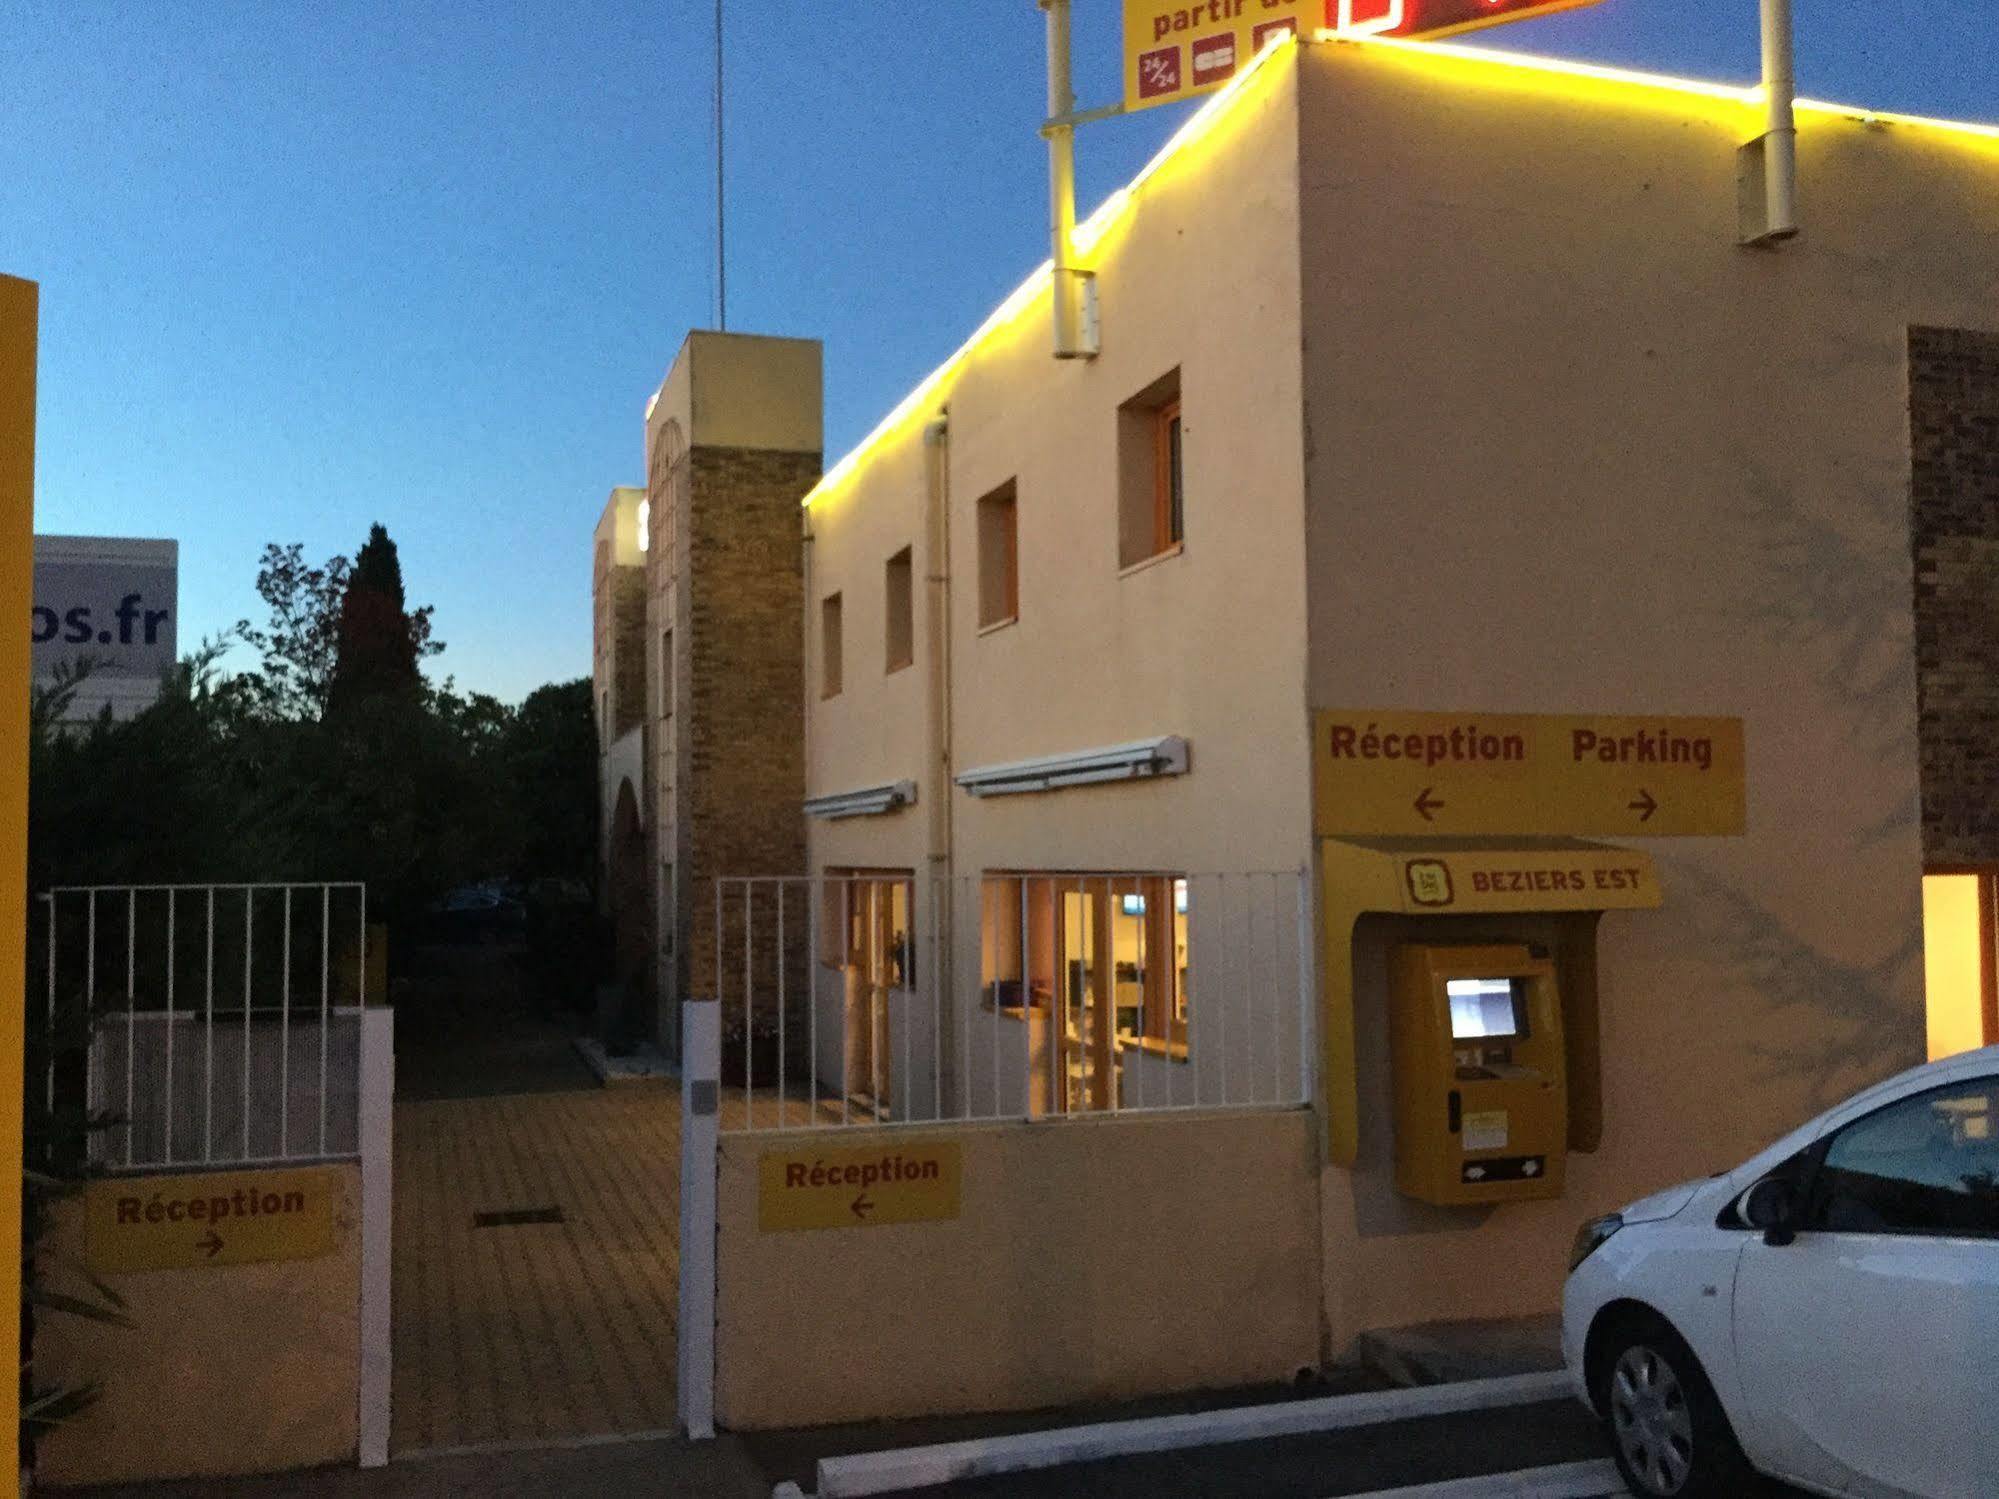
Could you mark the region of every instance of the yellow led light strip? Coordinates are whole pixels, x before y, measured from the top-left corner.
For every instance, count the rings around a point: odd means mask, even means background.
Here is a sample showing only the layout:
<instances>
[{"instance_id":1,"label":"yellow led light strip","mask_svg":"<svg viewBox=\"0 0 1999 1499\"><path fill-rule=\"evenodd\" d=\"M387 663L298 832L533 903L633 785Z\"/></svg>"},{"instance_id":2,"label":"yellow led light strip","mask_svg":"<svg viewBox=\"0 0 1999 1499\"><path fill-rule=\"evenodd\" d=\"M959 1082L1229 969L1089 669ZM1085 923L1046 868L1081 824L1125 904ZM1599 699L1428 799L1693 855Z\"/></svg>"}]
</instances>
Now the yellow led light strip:
<instances>
[{"instance_id":1,"label":"yellow led light strip","mask_svg":"<svg viewBox=\"0 0 1999 1499\"><path fill-rule=\"evenodd\" d=\"M1312 40L1398 50L1420 56L1445 58L1497 68L1512 68L1697 96L1750 106L1762 103L1761 85L1733 85L1448 41L1426 41L1346 33L1324 28ZM802 502L807 507L844 483L875 448L889 436L945 382L992 332L1012 320L1048 288L1053 267L1045 259L944 362L935 368L812 488ZM1077 225L1072 242L1080 255L1087 257L1132 205L1144 183L1176 155L1209 133L1272 56L1296 44L1293 36L1281 35L1268 44L1235 79L1215 94L1179 128L1129 184L1111 193L1087 219ZM1999 142L1999 126L1941 119L1801 98L1795 102L1799 111L1868 123L1907 124Z\"/></svg>"},{"instance_id":2,"label":"yellow led light strip","mask_svg":"<svg viewBox=\"0 0 1999 1499\"><path fill-rule=\"evenodd\" d=\"M1044 259L945 361L935 368L888 413L868 435L828 470L801 503L807 507L840 486L881 441L900 427L993 331L1009 322L1048 289L1052 276L1052 262ZM1173 157L1205 136L1273 55L1295 44L1295 37L1283 33L1265 45L1244 70L1211 97L1183 123L1128 184L1114 191L1075 229L1071 241L1080 255L1087 256L1133 203L1140 188Z\"/></svg>"},{"instance_id":3,"label":"yellow led light strip","mask_svg":"<svg viewBox=\"0 0 1999 1499\"><path fill-rule=\"evenodd\" d=\"M1654 89L1760 106L1764 97L1760 84L1733 85L1457 42L1416 40L1321 29L1313 40L1391 49L1422 55ZM1800 111L1838 117L1862 123L1891 123L1921 126L1983 139L1999 140L1999 125L1949 120L1866 108L1800 97L1795 104Z\"/></svg>"}]
</instances>

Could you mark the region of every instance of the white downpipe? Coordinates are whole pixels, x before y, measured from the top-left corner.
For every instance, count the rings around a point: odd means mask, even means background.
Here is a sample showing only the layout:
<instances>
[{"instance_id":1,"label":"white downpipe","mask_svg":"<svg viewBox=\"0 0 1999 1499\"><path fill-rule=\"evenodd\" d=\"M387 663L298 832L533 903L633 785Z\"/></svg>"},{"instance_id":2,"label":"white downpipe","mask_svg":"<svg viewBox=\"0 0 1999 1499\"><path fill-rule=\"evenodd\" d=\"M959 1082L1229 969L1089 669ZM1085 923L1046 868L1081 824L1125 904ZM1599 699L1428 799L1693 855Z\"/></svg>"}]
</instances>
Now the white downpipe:
<instances>
[{"instance_id":1,"label":"white downpipe","mask_svg":"<svg viewBox=\"0 0 1999 1499\"><path fill-rule=\"evenodd\" d=\"M1073 235L1076 217L1075 198L1074 125L1069 123L1051 124L1046 130L1049 149L1052 251L1051 303L1053 311L1053 352L1057 358L1084 357L1088 352L1080 342L1076 269L1073 263ZM1046 14L1048 118L1052 122L1066 122L1075 111L1071 63L1071 0L1038 0Z\"/></svg>"},{"instance_id":2,"label":"white downpipe","mask_svg":"<svg viewBox=\"0 0 1999 1499\"><path fill-rule=\"evenodd\" d=\"M1765 161L1766 235L1771 238L1789 237L1798 231L1797 202L1794 37L1790 0L1761 0L1763 80L1767 114Z\"/></svg>"},{"instance_id":3,"label":"white downpipe","mask_svg":"<svg viewBox=\"0 0 1999 1499\"><path fill-rule=\"evenodd\" d=\"M682 1087L678 1368L678 1414L680 1426L691 1440L708 1440L714 1437L715 1331L717 1251L717 1173L720 1088L720 997L685 1001L682 1006ZM721 957L719 940L715 957L718 975ZM717 892L718 928L721 896Z\"/></svg>"}]
</instances>

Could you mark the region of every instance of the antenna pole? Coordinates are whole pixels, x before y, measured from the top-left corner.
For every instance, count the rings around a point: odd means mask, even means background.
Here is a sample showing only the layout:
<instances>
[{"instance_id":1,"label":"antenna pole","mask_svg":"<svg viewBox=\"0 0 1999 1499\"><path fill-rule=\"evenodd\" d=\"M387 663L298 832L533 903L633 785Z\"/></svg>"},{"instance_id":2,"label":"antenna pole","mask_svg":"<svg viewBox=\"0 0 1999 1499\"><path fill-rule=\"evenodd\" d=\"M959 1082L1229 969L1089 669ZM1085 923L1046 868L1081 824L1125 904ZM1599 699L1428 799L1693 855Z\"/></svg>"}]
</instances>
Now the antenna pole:
<instances>
[{"instance_id":1,"label":"antenna pole","mask_svg":"<svg viewBox=\"0 0 1999 1499\"><path fill-rule=\"evenodd\" d=\"M714 81L716 158L715 163L717 316L719 331L727 331L726 256L726 219L724 161L724 55L723 0L715 0L715 77Z\"/></svg>"}]
</instances>

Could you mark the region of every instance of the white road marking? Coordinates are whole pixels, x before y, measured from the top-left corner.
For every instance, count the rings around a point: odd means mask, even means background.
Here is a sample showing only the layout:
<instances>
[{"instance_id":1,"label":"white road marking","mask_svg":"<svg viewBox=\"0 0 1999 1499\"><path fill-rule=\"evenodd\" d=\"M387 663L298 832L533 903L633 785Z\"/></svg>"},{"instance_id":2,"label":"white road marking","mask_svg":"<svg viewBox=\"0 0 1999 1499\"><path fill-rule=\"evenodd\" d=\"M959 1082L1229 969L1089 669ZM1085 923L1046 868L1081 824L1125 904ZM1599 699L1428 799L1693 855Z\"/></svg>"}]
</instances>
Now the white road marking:
<instances>
[{"instance_id":1,"label":"white road marking","mask_svg":"<svg viewBox=\"0 0 1999 1499\"><path fill-rule=\"evenodd\" d=\"M1539 1468L1504 1474L1412 1486L1354 1496L1349 1499L1605 1499L1628 1495L1612 1461L1592 1461Z\"/></svg>"}]
</instances>

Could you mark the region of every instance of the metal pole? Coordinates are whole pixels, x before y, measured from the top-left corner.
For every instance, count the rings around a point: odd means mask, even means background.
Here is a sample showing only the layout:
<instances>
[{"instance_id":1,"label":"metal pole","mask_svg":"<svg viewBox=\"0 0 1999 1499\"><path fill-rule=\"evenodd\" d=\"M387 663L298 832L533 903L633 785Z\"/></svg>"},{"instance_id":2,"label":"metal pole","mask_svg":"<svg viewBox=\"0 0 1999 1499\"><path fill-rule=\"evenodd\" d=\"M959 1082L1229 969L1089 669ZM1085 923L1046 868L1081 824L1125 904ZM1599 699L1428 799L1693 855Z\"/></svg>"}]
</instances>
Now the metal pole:
<instances>
[{"instance_id":1,"label":"metal pole","mask_svg":"<svg viewBox=\"0 0 1999 1499\"><path fill-rule=\"evenodd\" d=\"M717 310L719 331L727 331L726 288L724 161L724 47L723 0L715 0L715 89Z\"/></svg>"},{"instance_id":2,"label":"metal pole","mask_svg":"<svg viewBox=\"0 0 1999 1499\"><path fill-rule=\"evenodd\" d=\"M1052 266L1053 352L1057 358L1077 357L1086 352L1080 347L1073 247L1075 216L1074 124L1051 124L1047 129L1050 175ZM1048 116L1051 122L1067 120L1075 111L1071 72L1071 0L1038 0L1046 15Z\"/></svg>"},{"instance_id":3,"label":"metal pole","mask_svg":"<svg viewBox=\"0 0 1999 1499\"><path fill-rule=\"evenodd\" d=\"M1772 238L1792 236L1797 232L1794 36L1790 0L1762 0L1763 83L1768 119L1765 153L1766 234Z\"/></svg>"}]
</instances>

